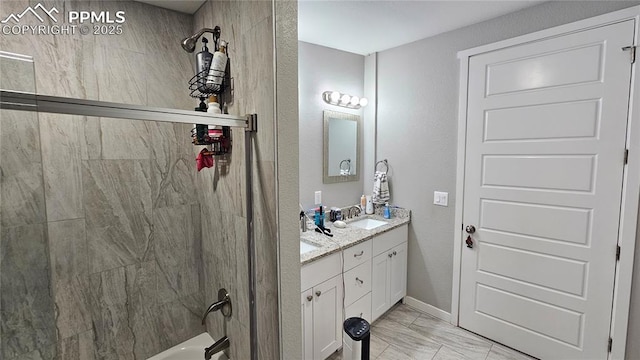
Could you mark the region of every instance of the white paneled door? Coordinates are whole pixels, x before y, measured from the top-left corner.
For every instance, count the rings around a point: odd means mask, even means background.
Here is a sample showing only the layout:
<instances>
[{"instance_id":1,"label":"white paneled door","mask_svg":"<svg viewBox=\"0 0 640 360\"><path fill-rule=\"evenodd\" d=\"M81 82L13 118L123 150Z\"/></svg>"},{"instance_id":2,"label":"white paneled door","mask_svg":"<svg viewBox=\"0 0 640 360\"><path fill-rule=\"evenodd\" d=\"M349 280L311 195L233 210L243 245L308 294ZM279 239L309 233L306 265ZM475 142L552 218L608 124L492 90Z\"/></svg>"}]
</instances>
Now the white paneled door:
<instances>
[{"instance_id":1,"label":"white paneled door","mask_svg":"<svg viewBox=\"0 0 640 360\"><path fill-rule=\"evenodd\" d=\"M630 53L621 49L633 43L634 25L632 20L472 56L469 61L469 71L463 220L469 231L463 233L459 320L460 326L534 356L545 359L606 359L611 316L623 176L631 68Z\"/></svg>"}]
</instances>

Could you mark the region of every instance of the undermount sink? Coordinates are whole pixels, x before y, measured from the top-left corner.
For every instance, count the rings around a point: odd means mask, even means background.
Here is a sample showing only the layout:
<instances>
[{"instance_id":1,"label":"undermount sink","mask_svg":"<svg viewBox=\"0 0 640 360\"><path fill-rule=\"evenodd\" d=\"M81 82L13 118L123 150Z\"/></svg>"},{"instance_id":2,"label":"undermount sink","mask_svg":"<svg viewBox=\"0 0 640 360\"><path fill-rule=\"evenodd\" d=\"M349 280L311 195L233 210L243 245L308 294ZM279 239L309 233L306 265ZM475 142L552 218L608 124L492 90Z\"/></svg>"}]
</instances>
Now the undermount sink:
<instances>
[{"instance_id":1,"label":"undermount sink","mask_svg":"<svg viewBox=\"0 0 640 360\"><path fill-rule=\"evenodd\" d=\"M366 230L370 230L387 224L387 222L373 219L364 219L362 220L356 221L349 224L351 226Z\"/></svg>"},{"instance_id":2,"label":"undermount sink","mask_svg":"<svg viewBox=\"0 0 640 360\"><path fill-rule=\"evenodd\" d=\"M308 252L318 249L318 246L314 245L301 241L300 242L300 253L301 255Z\"/></svg>"}]
</instances>

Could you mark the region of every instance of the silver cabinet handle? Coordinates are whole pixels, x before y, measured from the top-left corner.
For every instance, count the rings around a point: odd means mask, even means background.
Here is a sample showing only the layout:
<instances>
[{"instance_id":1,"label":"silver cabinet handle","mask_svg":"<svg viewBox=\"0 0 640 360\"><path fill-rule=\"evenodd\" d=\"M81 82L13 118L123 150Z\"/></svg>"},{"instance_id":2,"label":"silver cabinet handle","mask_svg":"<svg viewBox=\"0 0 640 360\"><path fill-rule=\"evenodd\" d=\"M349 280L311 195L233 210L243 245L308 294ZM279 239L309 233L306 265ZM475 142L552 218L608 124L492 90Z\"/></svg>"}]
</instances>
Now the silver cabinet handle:
<instances>
[{"instance_id":1,"label":"silver cabinet handle","mask_svg":"<svg viewBox=\"0 0 640 360\"><path fill-rule=\"evenodd\" d=\"M390 258L394 255L391 253L389 253L388 256Z\"/></svg>"},{"instance_id":2,"label":"silver cabinet handle","mask_svg":"<svg viewBox=\"0 0 640 360\"><path fill-rule=\"evenodd\" d=\"M398 254L397 253L396 251L393 251L393 254L394 256Z\"/></svg>"},{"instance_id":3,"label":"silver cabinet handle","mask_svg":"<svg viewBox=\"0 0 640 360\"><path fill-rule=\"evenodd\" d=\"M363 255L364 251L362 249L361 252L358 254L354 254L354 257L358 257Z\"/></svg>"},{"instance_id":4,"label":"silver cabinet handle","mask_svg":"<svg viewBox=\"0 0 640 360\"><path fill-rule=\"evenodd\" d=\"M319 297L320 295L321 297L321 291L317 291L316 290L315 295Z\"/></svg>"},{"instance_id":5,"label":"silver cabinet handle","mask_svg":"<svg viewBox=\"0 0 640 360\"><path fill-rule=\"evenodd\" d=\"M360 279L359 279L357 276L355 280L361 284L365 283L364 282L364 281Z\"/></svg>"},{"instance_id":6,"label":"silver cabinet handle","mask_svg":"<svg viewBox=\"0 0 640 360\"><path fill-rule=\"evenodd\" d=\"M311 295L309 295L306 297L308 301L312 301L313 300L313 296Z\"/></svg>"}]
</instances>

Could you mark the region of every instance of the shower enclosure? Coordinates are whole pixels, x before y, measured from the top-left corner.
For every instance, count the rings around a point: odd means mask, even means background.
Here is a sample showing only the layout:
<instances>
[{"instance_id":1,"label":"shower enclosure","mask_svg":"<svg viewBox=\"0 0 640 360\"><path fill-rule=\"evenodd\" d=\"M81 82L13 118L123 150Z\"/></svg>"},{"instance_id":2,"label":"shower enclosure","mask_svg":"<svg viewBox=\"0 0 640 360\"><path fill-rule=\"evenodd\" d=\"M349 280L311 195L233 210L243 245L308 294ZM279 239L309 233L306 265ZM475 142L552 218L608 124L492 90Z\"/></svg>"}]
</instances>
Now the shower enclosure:
<instances>
[{"instance_id":1,"label":"shower enclosure","mask_svg":"<svg viewBox=\"0 0 640 360\"><path fill-rule=\"evenodd\" d=\"M227 334L231 342L230 356L239 359L256 358L256 275L252 179L254 164L252 146L257 129L257 115L240 117L64 97L41 95L37 92L33 58L0 51L0 359L145 359L207 330L215 340ZM195 160L198 149L191 144L190 132L194 123L232 127L233 149L225 164L196 172ZM206 330L201 323L204 310L217 299L218 288L228 288L234 311L230 319L211 313Z\"/></svg>"}]
</instances>

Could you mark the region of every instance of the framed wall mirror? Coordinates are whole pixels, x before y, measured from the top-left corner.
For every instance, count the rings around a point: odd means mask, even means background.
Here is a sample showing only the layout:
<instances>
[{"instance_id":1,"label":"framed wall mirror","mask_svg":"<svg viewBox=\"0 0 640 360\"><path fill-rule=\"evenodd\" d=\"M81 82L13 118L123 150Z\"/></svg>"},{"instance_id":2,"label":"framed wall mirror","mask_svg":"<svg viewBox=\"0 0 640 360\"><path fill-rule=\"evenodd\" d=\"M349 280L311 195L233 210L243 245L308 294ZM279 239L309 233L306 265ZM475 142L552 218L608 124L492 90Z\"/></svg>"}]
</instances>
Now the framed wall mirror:
<instances>
[{"instance_id":1,"label":"framed wall mirror","mask_svg":"<svg viewBox=\"0 0 640 360\"><path fill-rule=\"evenodd\" d=\"M336 183L352 181L358 181L360 174L360 151L361 147L360 140L360 116L351 114L326 110L323 112L324 118L323 165L323 183Z\"/></svg>"}]
</instances>

